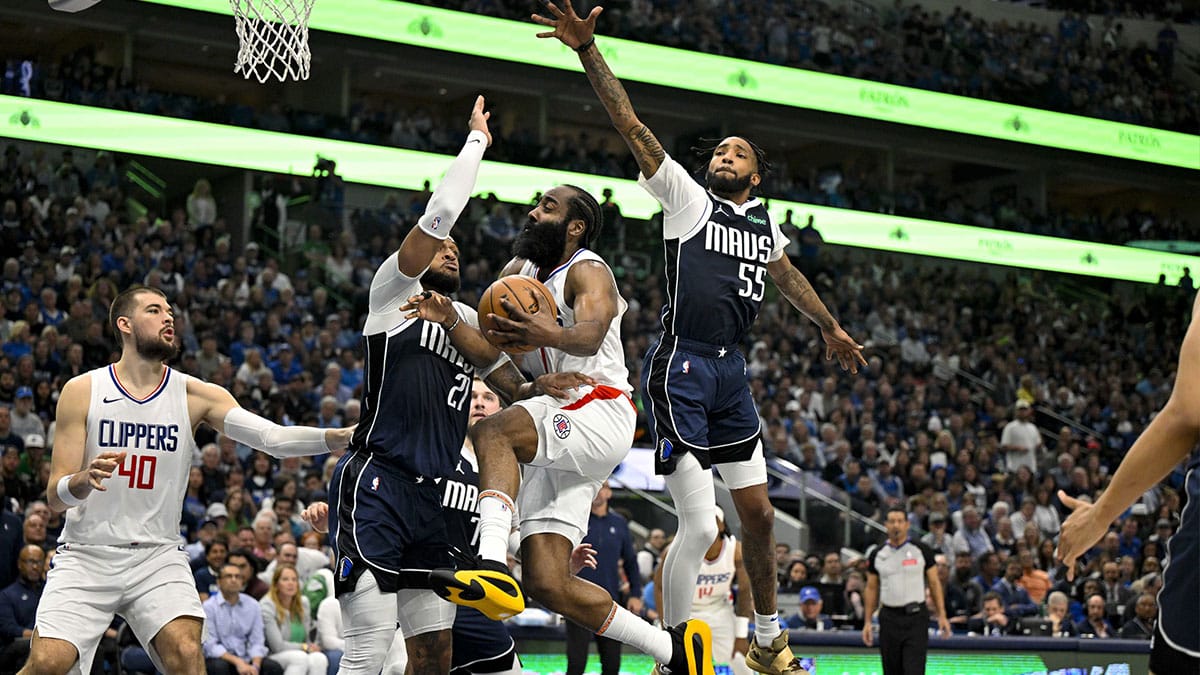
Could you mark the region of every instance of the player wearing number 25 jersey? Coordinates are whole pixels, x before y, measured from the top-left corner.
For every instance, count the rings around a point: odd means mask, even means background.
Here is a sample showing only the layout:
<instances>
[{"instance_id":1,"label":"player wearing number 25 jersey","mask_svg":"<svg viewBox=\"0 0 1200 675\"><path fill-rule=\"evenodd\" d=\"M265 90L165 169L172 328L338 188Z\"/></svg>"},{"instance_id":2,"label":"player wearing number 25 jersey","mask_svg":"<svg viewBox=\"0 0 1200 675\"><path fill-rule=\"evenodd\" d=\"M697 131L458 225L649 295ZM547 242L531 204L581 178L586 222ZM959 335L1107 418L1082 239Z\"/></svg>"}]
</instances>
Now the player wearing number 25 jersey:
<instances>
[{"instance_id":1,"label":"player wearing number 25 jersey","mask_svg":"<svg viewBox=\"0 0 1200 675\"><path fill-rule=\"evenodd\" d=\"M350 437L349 430L323 430L306 427L282 427L242 409L227 390L175 371L164 364L179 353L172 312L165 296L157 289L136 286L116 296L109 311L113 330L123 343L120 361L74 378L65 385L58 403L56 441L47 496L51 509L66 513L66 525L38 609L27 672L41 673L88 672L98 643L116 613L122 614L161 672L199 675L204 672L201 638L205 618L178 531L188 473L197 452L193 431L203 421L237 441L278 456L301 455L345 447Z\"/></svg>"}]
</instances>

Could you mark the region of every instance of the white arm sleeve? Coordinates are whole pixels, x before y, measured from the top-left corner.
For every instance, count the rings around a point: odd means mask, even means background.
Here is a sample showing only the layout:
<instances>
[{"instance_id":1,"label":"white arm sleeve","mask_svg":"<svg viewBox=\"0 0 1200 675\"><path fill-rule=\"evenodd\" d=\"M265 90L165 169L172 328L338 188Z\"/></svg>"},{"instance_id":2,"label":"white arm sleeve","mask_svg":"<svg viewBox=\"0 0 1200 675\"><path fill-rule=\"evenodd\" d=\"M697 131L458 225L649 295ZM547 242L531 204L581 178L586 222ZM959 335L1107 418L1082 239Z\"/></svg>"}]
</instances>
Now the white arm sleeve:
<instances>
[{"instance_id":1,"label":"white arm sleeve","mask_svg":"<svg viewBox=\"0 0 1200 675\"><path fill-rule=\"evenodd\" d=\"M369 294L369 312L373 315L382 315L399 311L399 307L411 296L421 292L419 279L406 276L399 270L398 252L393 252L380 266L373 278Z\"/></svg>"},{"instance_id":2,"label":"white arm sleeve","mask_svg":"<svg viewBox=\"0 0 1200 675\"><path fill-rule=\"evenodd\" d=\"M224 421L224 433L236 441L254 449L261 450L274 457L309 456L330 452L325 440L326 430L302 426L281 426L239 407L235 406L227 414Z\"/></svg>"},{"instance_id":3,"label":"white arm sleeve","mask_svg":"<svg viewBox=\"0 0 1200 675\"><path fill-rule=\"evenodd\" d=\"M417 225L423 232L434 238L444 240L450 236L450 230L468 202L487 143L487 137L481 132L472 130L459 154L451 163L441 181L435 189ZM369 316L364 331L368 334L393 327L405 319L399 308L409 297L421 291L419 279L425 271L410 278L399 270L399 252L395 252L382 263L372 280L369 296Z\"/></svg>"},{"instance_id":4,"label":"white arm sleeve","mask_svg":"<svg viewBox=\"0 0 1200 675\"><path fill-rule=\"evenodd\" d=\"M653 176L649 178L639 174L637 182L663 206L664 212L663 235L664 239L675 239L682 238L704 222L711 205L706 190L676 161L668 155Z\"/></svg>"},{"instance_id":5,"label":"white arm sleeve","mask_svg":"<svg viewBox=\"0 0 1200 675\"><path fill-rule=\"evenodd\" d=\"M479 131L471 131L462 149L447 170L442 180L434 190L424 214L419 219L417 225L427 234L438 239L446 239L449 235L452 227L466 205L474 187L480 163L487 145L487 136Z\"/></svg>"}]
</instances>

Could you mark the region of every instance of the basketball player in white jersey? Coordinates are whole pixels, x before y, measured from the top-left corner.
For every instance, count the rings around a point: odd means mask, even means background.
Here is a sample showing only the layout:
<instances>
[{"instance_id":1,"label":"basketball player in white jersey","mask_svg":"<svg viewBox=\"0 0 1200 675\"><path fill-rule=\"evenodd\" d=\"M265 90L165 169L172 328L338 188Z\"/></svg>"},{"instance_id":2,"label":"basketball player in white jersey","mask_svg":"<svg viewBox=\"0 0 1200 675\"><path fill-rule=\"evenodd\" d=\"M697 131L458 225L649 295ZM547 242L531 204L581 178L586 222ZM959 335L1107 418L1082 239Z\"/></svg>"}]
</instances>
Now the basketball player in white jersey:
<instances>
[{"instance_id":1,"label":"basketball player in white jersey","mask_svg":"<svg viewBox=\"0 0 1200 675\"><path fill-rule=\"evenodd\" d=\"M723 510L718 506L716 512L718 534L703 557L691 606L691 616L709 623L712 633L714 659L717 665L728 665L735 675L750 675L751 671L744 660L749 648L748 629L752 608L749 577L743 563L741 543L732 535L725 522ZM660 607L662 600L662 564L654 572L656 607ZM739 588L735 601L733 591L734 580Z\"/></svg>"},{"instance_id":2,"label":"basketball player in white jersey","mask_svg":"<svg viewBox=\"0 0 1200 675\"><path fill-rule=\"evenodd\" d=\"M578 624L652 655L675 675L712 673L711 636L703 621L686 621L667 631L657 630L612 600L605 590L571 574L568 565L572 551L586 534L591 502L601 485L629 452L636 419L620 335L620 319L626 308L608 264L588 248L602 225L601 209L594 197L581 188L563 184L546 191L530 213L526 226L514 242L514 257L501 275L522 273L543 281L556 301L558 321L545 312L531 315L502 300L510 318L494 317L499 327L490 336L500 347L535 348L521 357L521 369L531 376L572 371L591 377L591 383L572 389L566 399L543 395L523 400L473 426L470 433L480 465L479 526L480 569L445 573L445 597L496 618L506 616L505 603L515 603L522 593L506 566L509 532L518 513L525 585L533 598ZM452 334L453 344L465 354L485 355L492 348L478 331L468 326ZM523 481L519 464L525 464Z\"/></svg>"},{"instance_id":3,"label":"basketball player in white jersey","mask_svg":"<svg viewBox=\"0 0 1200 675\"><path fill-rule=\"evenodd\" d=\"M64 386L57 408L57 431L47 498L52 510L68 513L59 548L39 605L26 674L89 672L99 639L117 612L125 618L162 673L200 675L205 671L201 640L205 616L178 532L188 473L197 452L193 431L202 421L240 442L278 456L311 454L346 447L352 431L280 426L243 410L229 392L165 366L180 351L171 308L160 290L138 286L120 293L110 306L110 323L123 344L120 361L73 378Z\"/></svg>"}]
</instances>

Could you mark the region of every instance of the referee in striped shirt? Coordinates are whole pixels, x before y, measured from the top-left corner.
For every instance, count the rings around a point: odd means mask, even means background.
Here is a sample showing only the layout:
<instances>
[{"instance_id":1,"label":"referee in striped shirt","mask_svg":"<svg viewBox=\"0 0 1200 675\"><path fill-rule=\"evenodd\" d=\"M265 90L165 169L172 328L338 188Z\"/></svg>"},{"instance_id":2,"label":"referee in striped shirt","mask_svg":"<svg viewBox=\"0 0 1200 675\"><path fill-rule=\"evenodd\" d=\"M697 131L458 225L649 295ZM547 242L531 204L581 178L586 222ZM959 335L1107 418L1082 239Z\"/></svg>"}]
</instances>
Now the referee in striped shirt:
<instances>
[{"instance_id":1,"label":"referee in striped shirt","mask_svg":"<svg viewBox=\"0 0 1200 675\"><path fill-rule=\"evenodd\" d=\"M935 552L927 545L908 539L909 525L908 514L902 507L891 507L887 513L888 541L869 554L868 580L864 595L865 617L863 640L867 646L872 646L874 629L871 618L879 605L879 641L884 675L919 675L924 673L928 648L929 612L925 600L925 589L927 583L938 615L937 620L942 637L949 636L951 628L946 614L942 589L935 564Z\"/></svg>"}]
</instances>

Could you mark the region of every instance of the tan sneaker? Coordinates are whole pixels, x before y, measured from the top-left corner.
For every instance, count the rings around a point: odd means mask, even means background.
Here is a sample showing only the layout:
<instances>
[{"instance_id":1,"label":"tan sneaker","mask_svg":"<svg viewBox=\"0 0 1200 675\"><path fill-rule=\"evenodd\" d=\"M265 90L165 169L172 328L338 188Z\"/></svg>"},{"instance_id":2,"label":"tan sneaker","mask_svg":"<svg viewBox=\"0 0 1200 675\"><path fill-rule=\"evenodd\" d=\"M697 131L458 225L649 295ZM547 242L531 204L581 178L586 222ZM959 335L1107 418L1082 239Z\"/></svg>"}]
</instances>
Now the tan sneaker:
<instances>
[{"instance_id":1,"label":"tan sneaker","mask_svg":"<svg viewBox=\"0 0 1200 675\"><path fill-rule=\"evenodd\" d=\"M745 658L746 665L751 669L765 675L786 675L807 674L807 670L803 668L799 660L793 654L789 646L788 631L784 628L780 634L774 639L770 647L761 647L752 633L750 637L751 646Z\"/></svg>"}]
</instances>

